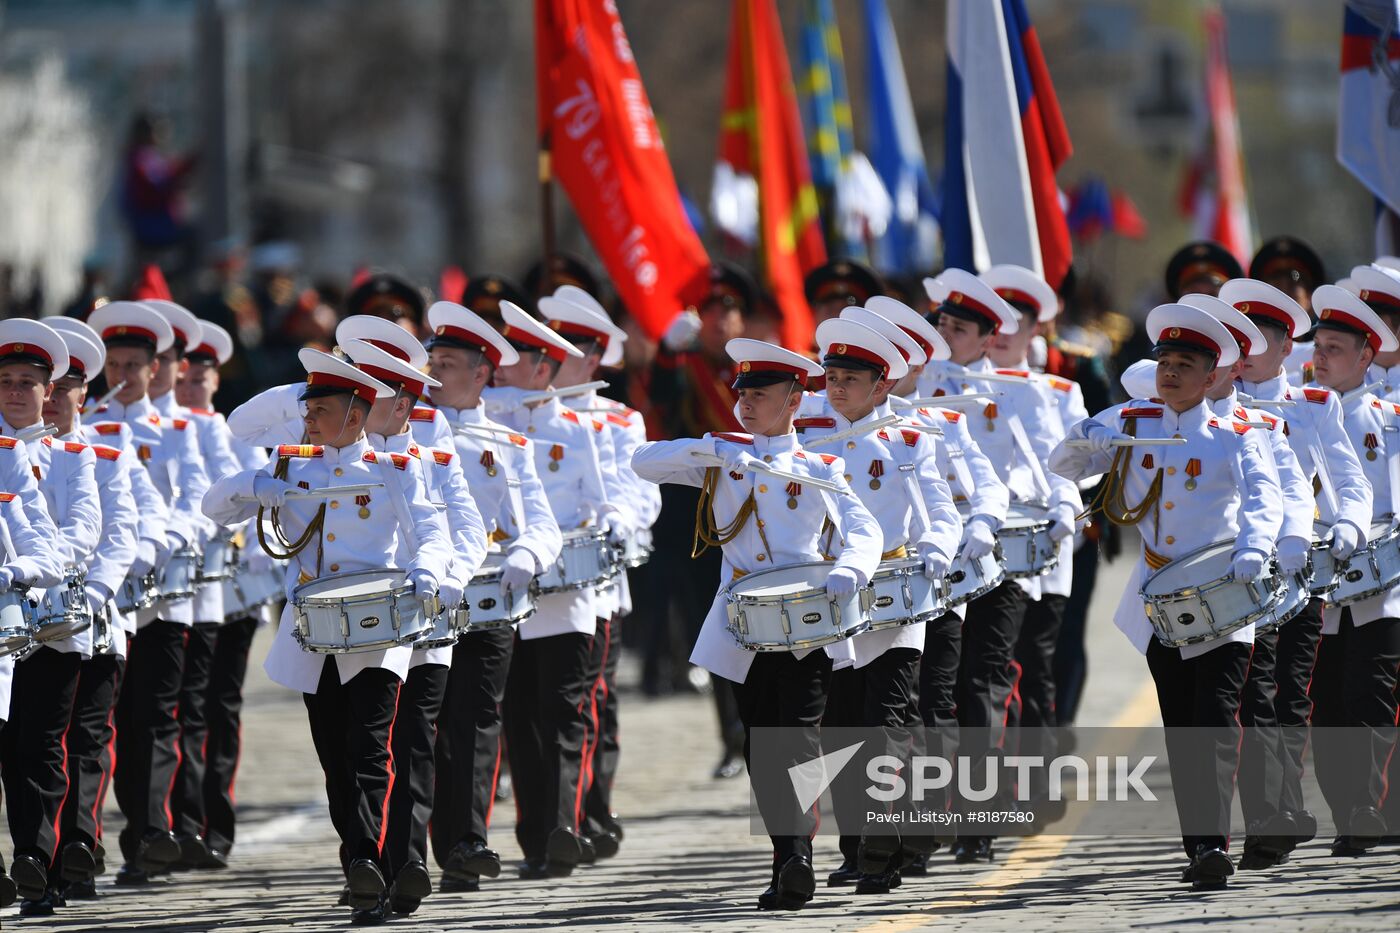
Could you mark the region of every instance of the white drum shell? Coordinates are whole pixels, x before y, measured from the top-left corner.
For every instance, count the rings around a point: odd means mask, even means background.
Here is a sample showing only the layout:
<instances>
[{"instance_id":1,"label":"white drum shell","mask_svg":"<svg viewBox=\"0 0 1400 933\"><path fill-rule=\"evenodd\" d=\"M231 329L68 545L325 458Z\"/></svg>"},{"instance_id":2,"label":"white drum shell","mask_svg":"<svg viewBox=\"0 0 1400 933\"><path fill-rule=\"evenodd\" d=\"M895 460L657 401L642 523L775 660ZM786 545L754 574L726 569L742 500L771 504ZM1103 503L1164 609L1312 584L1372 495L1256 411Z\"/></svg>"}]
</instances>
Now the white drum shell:
<instances>
[{"instance_id":1,"label":"white drum shell","mask_svg":"<svg viewBox=\"0 0 1400 933\"><path fill-rule=\"evenodd\" d=\"M118 609L124 613L148 608L156 602L158 592L154 573L149 573L139 578L129 575L125 578L121 587L113 597Z\"/></svg>"},{"instance_id":2,"label":"white drum shell","mask_svg":"<svg viewBox=\"0 0 1400 933\"><path fill-rule=\"evenodd\" d=\"M997 533L1006 579L1030 578L1047 574L1057 568L1059 547L1050 537L1051 524L1048 509L1031 503L1013 502L1009 508L1007 518Z\"/></svg>"},{"instance_id":3,"label":"white drum shell","mask_svg":"<svg viewBox=\"0 0 1400 933\"><path fill-rule=\"evenodd\" d=\"M66 572L65 582L37 593L37 604L34 609L34 639L41 643L65 639L81 633L92 624L92 616L88 608L84 586L84 573L80 568L69 567Z\"/></svg>"},{"instance_id":4,"label":"white drum shell","mask_svg":"<svg viewBox=\"0 0 1400 933\"><path fill-rule=\"evenodd\" d=\"M837 642L869 630L868 609L871 591L865 587L841 601L831 601L824 589L826 578L834 565L825 561L790 565L751 573L733 582L723 590L729 629L742 649L757 652L793 651L816 648Z\"/></svg>"},{"instance_id":5,"label":"white drum shell","mask_svg":"<svg viewBox=\"0 0 1400 933\"><path fill-rule=\"evenodd\" d=\"M32 609L28 597L21 591L12 589L0 592L0 656L15 654L29 648L32 643Z\"/></svg>"},{"instance_id":6,"label":"white drum shell","mask_svg":"<svg viewBox=\"0 0 1400 933\"><path fill-rule=\"evenodd\" d=\"M239 549L235 546L231 534L221 533L209 541L199 559L196 582L205 583L227 580L232 578L239 568Z\"/></svg>"},{"instance_id":7,"label":"white drum shell","mask_svg":"<svg viewBox=\"0 0 1400 933\"><path fill-rule=\"evenodd\" d=\"M520 588L507 592L502 585L501 580L504 558L503 554L488 554L482 568L471 580L464 595L466 622L465 631L483 631L515 624L532 616L536 611L533 596L529 588Z\"/></svg>"},{"instance_id":8,"label":"white drum shell","mask_svg":"<svg viewBox=\"0 0 1400 933\"><path fill-rule=\"evenodd\" d=\"M1139 591L1159 642L1170 647L1180 647L1218 639L1248 625L1267 620L1281 605L1289 589L1282 576L1276 574L1255 582L1239 582L1232 579L1229 569L1234 548L1234 541L1225 541L1199 548L1171 562L1148 577Z\"/></svg>"},{"instance_id":9,"label":"white drum shell","mask_svg":"<svg viewBox=\"0 0 1400 933\"><path fill-rule=\"evenodd\" d=\"M872 591L869 614L870 630L874 631L932 620L946 611L940 598L938 585L924 576L921 561L902 559L882 563L878 568L868 588Z\"/></svg>"},{"instance_id":10,"label":"white drum shell","mask_svg":"<svg viewBox=\"0 0 1400 933\"><path fill-rule=\"evenodd\" d=\"M1400 578L1400 527L1394 527L1387 522L1373 525L1366 546L1357 550L1348 560L1339 563L1336 569L1336 585L1326 598L1329 605L1344 606L1378 595L1390 589Z\"/></svg>"},{"instance_id":11,"label":"white drum shell","mask_svg":"<svg viewBox=\"0 0 1400 933\"><path fill-rule=\"evenodd\" d=\"M413 644L432 629L432 620L402 570L387 569L343 574L314 580L297 587L292 594L294 613L293 635L305 650L315 653L338 654L380 650L396 646Z\"/></svg>"},{"instance_id":12,"label":"white drum shell","mask_svg":"<svg viewBox=\"0 0 1400 933\"><path fill-rule=\"evenodd\" d=\"M164 566L158 569L158 589L160 598L174 601L193 597L195 593L195 585L198 568L198 555L192 547L186 546L171 553Z\"/></svg>"},{"instance_id":13,"label":"white drum shell","mask_svg":"<svg viewBox=\"0 0 1400 933\"><path fill-rule=\"evenodd\" d=\"M1003 567L994 551L974 561L964 560L960 551L941 584L940 596L945 609L950 610L982 596L994 589L1006 579Z\"/></svg>"},{"instance_id":14,"label":"white drum shell","mask_svg":"<svg viewBox=\"0 0 1400 933\"><path fill-rule=\"evenodd\" d=\"M600 529L584 528L566 532L563 536L563 545L558 559L544 569L537 579L538 593L545 594L585 589L606 582L619 572L615 550L608 543L605 535Z\"/></svg>"}]
</instances>

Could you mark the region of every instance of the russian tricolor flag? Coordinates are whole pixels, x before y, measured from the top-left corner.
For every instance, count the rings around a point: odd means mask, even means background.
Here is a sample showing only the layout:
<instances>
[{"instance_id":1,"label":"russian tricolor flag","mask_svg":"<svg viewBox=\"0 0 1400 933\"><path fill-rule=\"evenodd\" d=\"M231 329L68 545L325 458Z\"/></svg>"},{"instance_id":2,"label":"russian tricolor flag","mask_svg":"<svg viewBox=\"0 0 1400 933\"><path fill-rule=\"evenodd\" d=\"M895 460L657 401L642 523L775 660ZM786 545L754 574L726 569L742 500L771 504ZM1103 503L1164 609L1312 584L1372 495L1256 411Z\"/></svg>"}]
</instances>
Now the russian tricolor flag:
<instances>
[{"instance_id":1,"label":"russian tricolor flag","mask_svg":"<svg viewBox=\"0 0 1400 933\"><path fill-rule=\"evenodd\" d=\"M1040 47L1023 0L950 0L948 8L948 81L941 219L946 266L976 271L997 263L1015 263L1039 272L1052 286L1059 287L1072 259L1069 230L1054 173L1073 150Z\"/></svg>"},{"instance_id":2,"label":"russian tricolor flag","mask_svg":"<svg viewBox=\"0 0 1400 933\"><path fill-rule=\"evenodd\" d=\"M1341 85L1338 127L1338 160L1360 180L1389 210L1400 213L1400 3L1395 0L1349 0L1345 9L1340 61Z\"/></svg>"}]
</instances>

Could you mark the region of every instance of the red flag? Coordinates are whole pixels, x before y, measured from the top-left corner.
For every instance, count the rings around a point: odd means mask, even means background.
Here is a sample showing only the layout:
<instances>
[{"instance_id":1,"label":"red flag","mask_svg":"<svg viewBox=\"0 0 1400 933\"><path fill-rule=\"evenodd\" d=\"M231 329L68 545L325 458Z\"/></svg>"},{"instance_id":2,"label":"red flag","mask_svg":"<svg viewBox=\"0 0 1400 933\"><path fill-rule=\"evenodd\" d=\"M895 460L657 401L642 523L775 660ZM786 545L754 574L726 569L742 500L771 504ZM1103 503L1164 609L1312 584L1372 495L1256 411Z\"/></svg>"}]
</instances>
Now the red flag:
<instances>
[{"instance_id":1,"label":"red flag","mask_svg":"<svg viewBox=\"0 0 1400 933\"><path fill-rule=\"evenodd\" d=\"M441 299L459 304L467 284L467 277L463 270L457 265L448 265L441 271L440 276L438 294Z\"/></svg>"},{"instance_id":2,"label":"red flag","mask_svg":"<svg viewBox=\"0 0 1400 933\"><path fill-rule=\"evenodd\" d=\"M660 338L679 311L698 300L706 288L709 259L685 212L651 107L613 0L536 0L537 117L542 150L549 150L553 173L569 196L626 309L650 336Z\"/></svg>"},{"instance_id":3,"label":"red flag","mask_svg":"<svg viewBox=\"0 0 1400 933\"><path fill-rule=\"evenodd\" d=\"M781 331L783 344L799 352L808 350L813 344L813 321L803 290L804 275L827 259L790 67L774 0L733 0L729 57L719 156L737 175L751 176L757 184L759 208L759 237L765 277L784 316Z\"/></svg>"},{"instance_id":4,"label":"red flag","mask_svg":"<svg viewBox=\"0 0 1400 933\"><path fill-rule=\"evenodd\" d=\"M172 296L162 271L158 265L151 263L143 267L140 275L133 287L131 296L133 300L155 299L172 300Z\"/></svg>"}]
</instances>

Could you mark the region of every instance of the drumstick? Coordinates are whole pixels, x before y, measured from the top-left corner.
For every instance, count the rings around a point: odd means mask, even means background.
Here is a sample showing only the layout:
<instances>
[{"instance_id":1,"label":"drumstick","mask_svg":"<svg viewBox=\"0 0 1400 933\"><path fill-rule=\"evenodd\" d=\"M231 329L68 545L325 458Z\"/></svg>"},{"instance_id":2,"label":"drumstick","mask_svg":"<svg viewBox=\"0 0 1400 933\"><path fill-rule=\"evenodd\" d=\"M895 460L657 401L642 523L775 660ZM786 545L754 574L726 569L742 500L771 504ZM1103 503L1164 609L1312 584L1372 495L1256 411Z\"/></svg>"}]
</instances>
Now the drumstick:
<instances>
[{"instance_id":1,"label":"drumstick","mask_svg":"<svg viewBox=\"0 0 1400 933\"><path fill-rule=\"evenodd\" d=\"M745 465L747 469L767 474L775 477L809 485L817 489L835 493L843 492L838 484L813 477L779 470L758 462ZM722 458L698 451L693 451L692 456L709 466L722 467L725 463Z\"/></svg>"},{"instance_id":2,"label":"drumstick","mask_svg":"<svg viewBox=\"0 0 1400 933\"><path fill-rule=\"evenodd\" d=\"M1370 384L1362 386L1349 392L1340 395L1340 401L1344 404L1358 397L1372 392L1383 387L1383 383L1379 382L1375 382Z\"/></svg>"},{"instance_id":3,"label":"drumstick","mask_svg":"<svg viewBox=\"0 0 1400 933\"><path fill-rule=\"evenodd\" d=\"M1127 437L1113 439L1110 446L1119 447L1164 446L1179 446L1187 443L1186 438L1140 438ZM1069 439L1064 442L1065 447L1086 449L1096 446L1087 439Z\"/></svg>"},{"instance_id":4,"label":"drumstick","mask_svg":"<svg viewBox=\"0 0 1400 933\"><path fill-rule=\"evenodd\" d=\"M1020 384L1027 384L1032 381L1029 377L1006 375L1001 373L964 370L958 375L965 379L975 379L984 381Z\"/></svg>"},{"instance_id":5,"label":"drumstick","mask_svg":"<svg viewBox=\"0 0 1400 933\"><path fill-rule=\"evenodd\" d=\"M942 429L933 425L926 425L915 423L905 423L900 426L900 430L912 430L937 436L945 435Z\"/></svg>"},{"instance_id":6,"label":"drumstick","mask_svg":"<svg viewBox=\"0 0 1400 933\"><path fill-rule=\"evenodd\" d=\"M99 409L108 403L121 391L125 388L126 384L124 380L119 382L114 386L105 394L95 402L91 402L83 406L80 410L80 414L84 415L94 410Z\"/></svg>"},{"instance_id":7,"label":"drumstick","mask_svg":"<svg viewBox=\"0 0 1400 933\"><path fill-rule=\"evenodd\" d=\"M384 488L383 483L365 483L306 490L294 489L287 492L285 497L289 500L296 499L327 499L342 495L357 495L371 490ZM255 502L259 500L254 496L236 496L234 501L245 502Z\"/></svg>"},{"instance_id":8,"label":"drumstick","mask_svg":"<svg viewBox=\"0 0 1400 933\"><path fill-rule=\"evenodd\" d=\"M984 392L976 392L953 395L905 399L894 397L890 397L891 404L896 407L908 407L915 408L929 406L937 407L952 404L970 403L976 401L995 399L998 393Z\"/></svg>"},{"instance_id":9,"label":"drumstick","mask_svg":"<svg viewBox=\"0 0 1400 933\"><path fill-rule=\"evenodd\" d=\"M900 422L901 418L895 415L889 415L868 423L851 427L810 441L803 440L802 447L807 448L820 446L878 431Z\"/></svg>"},{"instance_id":10,"label":"drumstick","mask_svg":"<svg viewBox=\"0 0 1400 933\"><path fill-rule=\"evenodd\" d=\"M1291 406L1296 404L1295 400L1287 399L1263 399L1257 398L1241 393L1237 393L1237 397L1243 404L1259 407L1278 407Z\"/></svg>"},{"instance_id":11,"label":"drumstick","mask_svg":"<svg viewBox=\"0 0 1400 933\"><path fill-rule=\"evenodd\" d=\"M48 436L56 436L59 432L56 426L49 424L38 424L16 432L15 437L23 442L30 443L41 439Z\"/></svg>"},{"instance_id":12,"label":"drumstick","mask_svg":"<svg viewBox=\"0 0 1400 933\"><path fill-rule=\"evenodd\" d=\"M609 387L608 381L598 380L572 386L546 390L523 395L519 400L521 404L532 404L552 399L584 394L600 389Z\"/></svg>"}]
</instances>

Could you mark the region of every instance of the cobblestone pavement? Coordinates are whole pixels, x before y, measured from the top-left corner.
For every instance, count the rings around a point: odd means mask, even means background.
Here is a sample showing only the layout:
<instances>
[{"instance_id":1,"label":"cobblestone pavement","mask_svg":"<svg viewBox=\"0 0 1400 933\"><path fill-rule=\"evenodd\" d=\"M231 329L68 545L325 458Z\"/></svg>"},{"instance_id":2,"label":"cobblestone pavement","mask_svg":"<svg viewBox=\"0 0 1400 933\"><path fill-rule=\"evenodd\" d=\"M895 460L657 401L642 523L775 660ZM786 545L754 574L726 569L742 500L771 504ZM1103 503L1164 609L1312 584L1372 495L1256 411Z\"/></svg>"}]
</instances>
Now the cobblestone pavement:
<instances>
[{"instance_id":1,"label":"cobblestone pavement","mask_svg":"<svg viewBox=\"0 0 1400 933\"><path fill-rule=\"evenodd\" d=\"M506 873L474 895L436 895L412 918L394 919L391 927L431 930L531 930L566 926L629 930L776 928L884 933L920 929L1182 929L1208 924L1298 930L1394 930L1400 922L1400 849L1384 849L1362 861L1333 860L1320 840L1297 851L1291 864L1271 872L1240 875L1228 891L1197 896L1175 880L1183 862L1176 840L1039 837L1003 845L992 865L957 866L944 854L935 857L929 877L911 878L888 896L872 897L821 888L808 909L796 914L771 915L755 910L755 898L766 884L767 841L749 833L747 783L709 778L718 750L710 701L697 695L650 700L632 691L623 695L623 758L615 798L627 831L620 855L562 880L541 883L516 881L509 866L519 855L511 833L512 806L498 806L493 840L508 864ZM295 931L346 929L349 910L334 905L339 888L335 842L299 696L272 686L253 664L245 723L246 751L238 787L242 824L230 871L181 875L147 889L117 889L103 878L100 901L73 904L52 918L20 920L12 907L2 917L7 928L28 930ZM1090 627L1091 680L1081 724L1148 724L1157 718L1145 666L1110 623L1111 610L1127 568L1122 560L1103 573ZM834 837L822 836L816 849L819 879L839 863ZM106 830L114 839L121 817L111 808ZM260 660L269 639L264 631L253 649Z\"/></svg>"}]
</instances>

